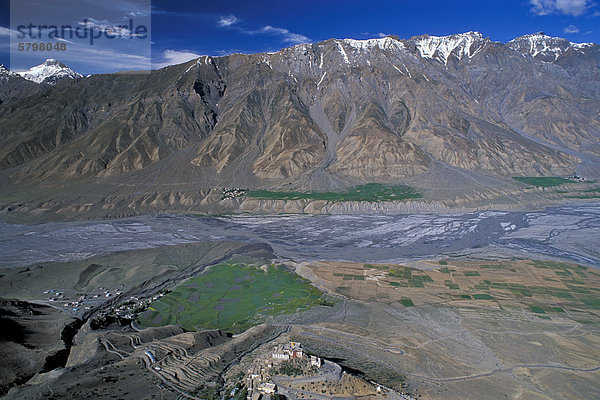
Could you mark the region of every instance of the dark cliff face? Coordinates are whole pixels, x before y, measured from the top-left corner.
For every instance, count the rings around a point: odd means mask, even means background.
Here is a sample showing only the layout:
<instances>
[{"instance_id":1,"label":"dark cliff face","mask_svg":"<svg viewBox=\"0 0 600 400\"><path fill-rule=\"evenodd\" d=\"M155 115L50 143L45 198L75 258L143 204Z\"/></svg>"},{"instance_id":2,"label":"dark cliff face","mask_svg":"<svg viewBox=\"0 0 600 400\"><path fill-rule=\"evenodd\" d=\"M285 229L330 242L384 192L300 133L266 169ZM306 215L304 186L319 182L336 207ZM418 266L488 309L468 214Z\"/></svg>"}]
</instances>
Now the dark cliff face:
<instances>
[{"instance_id":1,"label":"dark cliff face","mask_svg":"<svg viewBox=\"0 0 600 400\"><path fill-rule=\"evenodd\" d=\"M301 186L343 184L364 181L392 182L427 172L434 164L503 176L526 175L562 175L574 172L581 161L595 164L600 156L600 100L599 45L579 45L540 34L523 36L505 44L490 41L477 32L439 38L425 35L404 40L392 37L362 41L332 39L320 43L299 45L273 53L206 58L140 75L98 75L14 97L0 105L0 168L9 170L12 182L101 178L146 171L159 162L167 160L165 173L208 186L228 185L265 186L281 182ZM6 85L19 77L7 77L0 91L6 97Z\"/></svg>"},{"instance_id":2,"label":"dark cliff face","mask_svg":"<svg viewBox=\"0 0 600 400\"><path fill-rule=\"evenodd\" d=\"M45 89L46 85L40 85L30 81L28 81L16 74L9 71L2 65L0 65L0 105L4 104L8 101L12 100L14 101L20 98L39 94Z\"/></svg>"}]
</instances>

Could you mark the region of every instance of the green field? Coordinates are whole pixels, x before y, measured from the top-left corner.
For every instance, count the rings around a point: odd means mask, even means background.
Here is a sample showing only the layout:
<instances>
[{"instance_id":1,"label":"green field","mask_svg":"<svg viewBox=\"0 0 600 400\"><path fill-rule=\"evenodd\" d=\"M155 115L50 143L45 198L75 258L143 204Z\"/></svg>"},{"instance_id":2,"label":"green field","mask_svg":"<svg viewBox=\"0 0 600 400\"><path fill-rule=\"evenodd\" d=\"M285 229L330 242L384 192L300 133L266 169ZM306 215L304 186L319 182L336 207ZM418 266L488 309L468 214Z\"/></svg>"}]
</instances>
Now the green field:
<instances>
[{"instance_id":1,"label":"green field","mask_svg":"<svg viewBox=\"0 0 600 400\"><path fill-rule=\"evenodd\" d=\"M445 280L444 285L448 288L454 290L460 290L459 285L449 280Z\"/></svg>"},{"instance_id":2,"label":"green field","mask_svg":"<svg viewBox=\"0 0 600 400\"><path fill-rule=\"evenodd\" d=\"M365 201L369 202L390 201L421 198L421 194L411 187L403 185L391 186L375 183L368 184L357 186L345 192L335 193L337 192L292 192L280 191L258 190L250 190L246 195L249 197L276 200L294 200L303 199L320 200L341 202L344 201Z\"/></svg>"},{"instance_id":3,"label":"green field","mask_svg":"<svg viewBox=\"0 0 600 400\"><path fill-rule=\"evenodd\" d=\"M390 269L388 273L388 277L398 278L403 280L403 282L389 283L393 286L410 287L416 287L421 288L425 287L425 282L433 282L432 278L425 273L421 271L407 267L403 267L398 269Z\"/></svg>"},{"instance_id":4,"label":"green field","mask_svg":"<svg viewBox=\"0 0 600 400\"><path fill-rule=\"evenodd\" d=\"M184 282L170 293L152 303L148 309L138 317L138 321L143 327L177 324L188 330L211 329L220 329L236 333L262 322L267 316L294 312L299 309L306 308L322 303L322 293L302 278L279 265L272 265L264 270L253 265L239 264L220 264L211 267L207 272Z\"/></svg>"},{"instance_id":5,"label":"green field","mask_svg":"<svg viewBox=\"0 0 600 400\"><path fill-rule=\"evenodd\" d=\"M547 187L558 186L567 183L573 183L575 182L561 177L513 177L513 179L526 184L538 187Z\"/></svg>"},{"instance_id":6,"label":"green field","mask_svg":"<svg viewBox=\"0 0 600 400\"><path fill-rule=\"evenodd\" d=\"M404 307L413 307L414 305L412 299L408 298L404 298L400 300Z\"/></svg>"}]
</instances>

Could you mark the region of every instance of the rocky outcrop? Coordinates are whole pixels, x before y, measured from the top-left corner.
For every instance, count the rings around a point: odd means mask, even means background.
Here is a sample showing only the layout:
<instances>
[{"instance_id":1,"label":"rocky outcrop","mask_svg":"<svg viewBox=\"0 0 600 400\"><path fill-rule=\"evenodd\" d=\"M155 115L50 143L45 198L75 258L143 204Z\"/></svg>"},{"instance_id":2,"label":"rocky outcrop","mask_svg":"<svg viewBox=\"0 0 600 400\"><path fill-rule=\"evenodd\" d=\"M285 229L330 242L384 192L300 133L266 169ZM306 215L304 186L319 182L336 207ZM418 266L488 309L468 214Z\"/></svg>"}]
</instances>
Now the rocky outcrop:
<instances>
[{"instance_id":1,"label":"rocky outcrop","mask_svg":"<svg viewBox=\"0 0 600 400\"><path fill-rule=\"evenodd\" d=\"M2 368L0 368L0 395L4 395L13 386L23 384L37 373L50 371L55 368L64 366L70 344L64 342L71 339L65 337L66 327L73 323L74 319L62 312L48 306L31 303L14 299L0 298L0 323L2 327L0 335L0 357L2 357Z\"/></svg>"}]
</instances>

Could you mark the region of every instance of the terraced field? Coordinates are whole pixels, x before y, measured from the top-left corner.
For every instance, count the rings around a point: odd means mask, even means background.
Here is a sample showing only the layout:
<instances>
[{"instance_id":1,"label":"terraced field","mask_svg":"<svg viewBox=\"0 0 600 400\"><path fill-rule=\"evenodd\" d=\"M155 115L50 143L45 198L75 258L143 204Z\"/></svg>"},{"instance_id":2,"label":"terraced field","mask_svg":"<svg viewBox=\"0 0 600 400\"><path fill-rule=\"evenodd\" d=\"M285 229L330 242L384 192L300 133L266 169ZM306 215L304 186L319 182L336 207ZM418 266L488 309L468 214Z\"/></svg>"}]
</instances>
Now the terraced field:
<instances>
[{"instance_id":1,"label":"terraced field","mask_svg":"<svg viewBox=\"0 0 600 400\"><path fill-rule=\"evenodd\" d=\"M262 266L242 264L220 264L211 267L207 272L184 282L172 292L156 301L140 316L139 323L143 326L157 326L171 324L177 324L189 330L208 329L220 329L232 332L240 332L265 320L268 316L294 312L299 309L308 308L322 302L322 293L303 279L280 265L266 265Z\"/></svg>"}]
</instances>

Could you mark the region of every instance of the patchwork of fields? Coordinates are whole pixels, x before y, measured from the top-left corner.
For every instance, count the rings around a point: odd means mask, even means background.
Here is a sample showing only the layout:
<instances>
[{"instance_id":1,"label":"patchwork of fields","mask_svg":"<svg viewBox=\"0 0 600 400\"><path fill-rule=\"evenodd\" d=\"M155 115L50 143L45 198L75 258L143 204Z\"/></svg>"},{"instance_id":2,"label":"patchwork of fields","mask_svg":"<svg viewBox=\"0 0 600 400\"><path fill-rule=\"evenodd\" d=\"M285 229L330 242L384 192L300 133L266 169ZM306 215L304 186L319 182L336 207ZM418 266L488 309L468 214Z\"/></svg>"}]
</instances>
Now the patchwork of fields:
<instances>
[{"instance_id":1,"label":"patchwork of fields","mask_svg":"<svg viewBox=\"0 0 600 400\"><path fill-rule=\"evenodd\" d=\"M528 260L500 261L454 260L439 262L419 263L419 269L396 265L330 262L316 262L309 265L315 274L326 281L330 290L359 300L401 304L407 306L441 303L465 307L482 307L502 310L532 312L542 319L569 313L576 317L578 322L595 324L600 314L600 271L573 264L551 261Z\"/></svg>"},{"instance_id":2,"label":"patchwork of fields","mask_svg":"<svg viewBox=\"0 0 600 400\"><path fill-rule=\"evenodd\" d=\"M379 370L378 381L393 383L388 377L403 375L424 398L446 399L483 398L525 398L529 399L580 398L598 398L598 358L600 319L600 271L571 263L522 259L486 260L449 258L441 261L416 261L399 264L317 261L307 261L297 265L297 271L325 289L342 295L347 299L340 319L312 328L301 337L304 342L310 339L312 346L335 357L355 360L353 365L384 365L395 370L396 375ZM488 397L480 397L480 393L490 393ZM339 346L332 352L332 343Z\"/></svg>"}]
</instances>

